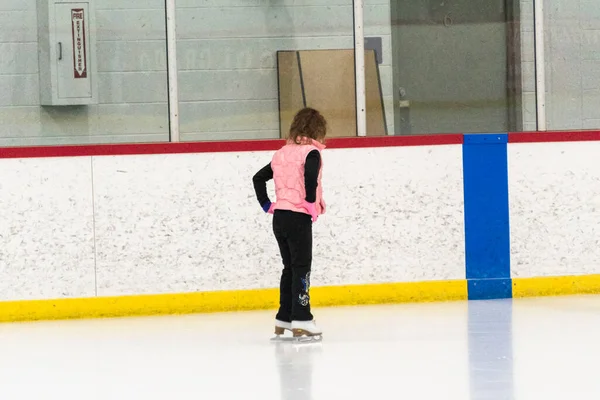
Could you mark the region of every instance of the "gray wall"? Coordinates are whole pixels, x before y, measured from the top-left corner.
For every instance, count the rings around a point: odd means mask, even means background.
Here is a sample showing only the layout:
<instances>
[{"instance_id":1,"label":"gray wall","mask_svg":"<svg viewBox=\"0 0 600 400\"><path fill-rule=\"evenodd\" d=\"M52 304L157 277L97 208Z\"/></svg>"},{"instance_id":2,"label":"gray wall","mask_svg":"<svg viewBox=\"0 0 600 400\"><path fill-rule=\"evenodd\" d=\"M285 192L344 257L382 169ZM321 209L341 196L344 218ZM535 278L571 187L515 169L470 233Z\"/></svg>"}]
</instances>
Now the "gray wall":
<instances>
[{"instance_id":1,"label":"gray wall","mask_svg":"<svg viewBox=\"0 0 600 400\"><path fill-rule=\"evenodd\" d=\"M37 25L36 0L1 0L0 5L0 145L15 145L162 141L168 140L168 120L164 0L96 0L99 95L99 105L84 107L40 107L37 53ZM248 139L278 137L276 50L353 48L353 17L352 0L178 0L177 7L181 129L183 140ZM548 129L600 128L600 9L593 0L546 0L548 120ZM390 8L387 0L365 0L365 34L383 37L383 61L380 70L389 131L393 133ZM523 125L524 130L535 130L535 97L533 43L533 0L521 0L521 64Z\"/></svg>"},{"instance_id":2,"label":"gray wall","mask_svg":"<svg viewBox=\"0 0 600 400\"><path fill-rule=\"evenodd\" d=\"M600 3L596 0L547 0L546 27L547 91L548 101L547 120L549 129L583 129L600 128Z\"/></svg>"},{"instance_id":3,"label":"gray wall","mask_svg":"<svg viewBox=\"0 0 600 400\"><path fill-rule=\"evenodd\" d=\"M273 138L279 136L276 55L277 50L331 49L350 49L354 47L353 28L353 0L229 0L223 1L177 0L178 56L180 95L181 140L248 139ZM383 37L383 63L379 67L388 125L388 131L393 132L390 10L389 0L367 0L365 10L365 35Z\"/></svg>"},{"instance_id":4,"label":"gray wall","mask_svg":"<svg viewBox=\"0 0 600 400\"><path fill-rule=\"evenodd\" d=\"M353 49L353 0L229 0L223 1L177 0L178 55L180 92L180 109L182 140L242 139L273 138L279 136L276 59L276 51L282 50L325 49ZM384 91L391 99L391 69L389 4L382 0L371 0L365 10L367 35L384 36L386 56L381 69Z\"/></svg>"},{"instance_id":5,"label":"gray wall","mask_svg":"<svg viewBox=\"0 0 600 400\"><path fill-rule=\"evenodd\" d=\"M96 1L96 6L99 94L99 105L84 107L40 107L37 50L37 23L36 0L1 0L0 5L0 145L17 145L161 141L168 140L168 126L164 0L140 0L133 2L118 0L106 0Z\"/></svg>"},{"instance_id":6,"label":"gray wall","mask_svg":"<svg viewBox=\"0 0 600 400\"><path fill-rule=\"evenodd\" d=\"M595 0L545 0L545 23L546 95L546 121L548 130L589 129L600 129L600 4ZM535 130L536 124L534 49L533 0L522 0L521 5L523 109L524 130Z\"/></svg>"}]
</instances>

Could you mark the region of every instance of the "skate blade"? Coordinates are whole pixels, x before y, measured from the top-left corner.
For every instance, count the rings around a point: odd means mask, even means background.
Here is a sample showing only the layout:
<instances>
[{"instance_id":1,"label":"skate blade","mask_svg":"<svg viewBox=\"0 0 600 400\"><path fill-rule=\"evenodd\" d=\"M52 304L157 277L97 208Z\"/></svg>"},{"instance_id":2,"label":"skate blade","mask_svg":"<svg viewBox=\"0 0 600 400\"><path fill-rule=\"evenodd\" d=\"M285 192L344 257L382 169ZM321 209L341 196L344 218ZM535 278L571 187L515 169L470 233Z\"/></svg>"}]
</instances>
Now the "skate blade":
<instances>
[{"instance_id":1,"label":"skate blade","mask_svg":"<svg viewBox=\"0 0 600 400\"><path fill-rule=\"evenodd\" d=\"M294 337L293 339L298 343L302 344L307 343L307 344L314 343L320 343L322 340L322 334L317 334L319 335L309 335Z\"/></svg>"},{"instance_id":2,"label":"skate blade","mask_svg":"<svg viewBox=\"0 0 600 400\"><path fill-rule=\"evenodd\" d=\"M272 342L287 342L292 340L294 338L290 336L276 335L269 340Z\"/></svg>"},{"instance_id":3,"label":"skate blade","mask_svg":"<svg viewBox=\"0 0 600 400\"><path fill-rule=\"evenodd\" d=\"M306 335L293 337L294 336L285 336L277 335L269 340L272 342L286 342L302 344L307 343L318 343L322 341L322 335L321 334L315 335L310 336Z\"/></svg>"}]
</instances>

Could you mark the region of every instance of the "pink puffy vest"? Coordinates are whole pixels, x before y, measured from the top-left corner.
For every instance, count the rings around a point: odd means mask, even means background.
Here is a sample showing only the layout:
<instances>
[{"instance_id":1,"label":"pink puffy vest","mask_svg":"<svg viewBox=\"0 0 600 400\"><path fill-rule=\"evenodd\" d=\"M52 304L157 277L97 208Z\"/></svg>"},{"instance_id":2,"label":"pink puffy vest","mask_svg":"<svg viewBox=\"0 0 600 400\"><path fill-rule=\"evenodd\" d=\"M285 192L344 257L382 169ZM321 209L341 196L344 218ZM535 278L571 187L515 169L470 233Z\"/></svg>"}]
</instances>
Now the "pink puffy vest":
<instances>
[{"instance_id":1,"label":"pink puffy vest","mask_svg":"<svg viewBox=\"0 0 600 400\"><path fill-rule=\"evenodd\" d=\"M288 143L274 154L271 164L273 172L276 194L276 201L273 209L289 210L309 214L301 205L306 198L304 175L304 169L306 157L311 151L316 150L320 151L326 147L319 142L309 139L305 139L303 144ZM322 193L322 173L323 161L321 157L321 163L318 176L318 184L316 194L316 209L319 215L323 213L321 205Z\"/></svg>"}]
</instances>

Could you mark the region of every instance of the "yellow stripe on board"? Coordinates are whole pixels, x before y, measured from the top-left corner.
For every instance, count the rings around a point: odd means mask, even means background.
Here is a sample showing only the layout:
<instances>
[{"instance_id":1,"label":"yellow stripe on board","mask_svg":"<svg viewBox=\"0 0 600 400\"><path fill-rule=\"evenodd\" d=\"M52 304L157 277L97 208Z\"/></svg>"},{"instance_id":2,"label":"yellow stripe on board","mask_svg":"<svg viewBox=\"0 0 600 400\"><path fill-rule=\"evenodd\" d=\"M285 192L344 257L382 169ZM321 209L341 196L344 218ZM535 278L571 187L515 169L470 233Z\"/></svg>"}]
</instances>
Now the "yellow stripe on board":
<instances>
[{"instance_id":1,"label":"yellow stripe on board","mask_svg":"<svg viewBox=\"0 0 600 400\"><path fill-rule=\"evenodd\" d=\"M0 322L94 318L203 313L273 309L277 309L279 296L278 289L261 289L257 290L223 291L174 294L143 295L44 300L0 302ZM320 287L311 288L312 305L316 307L331 306L356 305L455 300L467 300L467 284L465 280L448 281L411 282Z\"/></svg>"},{"instance_id":2,"label":"yellow stripe on board","mask_svg":"<svg viewBox=\"0 0 600 400\"><path fill-rule=\"evenodd\" d=\"M448 281L405 282L401 283L355 285L341 286L317 287L311 289L311 300L313 305L317 307L334 306L381 304L461 300L468 300L467 285L467 280L454 280Z\"/></svg>"},{"instance_id":3,"label":"yellow stripe on board","mask_svg":"<svg viewBox=\"0 0 600 400\"><path fill-rule=\"evenodd\" d=\"M63 299L0 302L0 322L117 317L204 313L276 309L278 305L278 289L260 289L256 290L222 291L190 293ZM461 300L468 300L466 280L409 282L395 283L316 287L310 289L313 307L360 305L405 303ZM600 275L580 275L572 276L518 278L512 279L513 297L527 297L581 294L600 294Z\"/></svg>"},{"instance_id":4,"label":"yellow stripe on board","mask_svg":"<svg viewBox=\"0 0 600 400\"><path fill-rule=\"evenodd\" d=\"M563 295L584 294L600 294L600 275L579 275L577 276L536 277L528 278L515 278L512 280L513 290L513 297L526 297L549 296Z\"/></svg>"}]
</instances>

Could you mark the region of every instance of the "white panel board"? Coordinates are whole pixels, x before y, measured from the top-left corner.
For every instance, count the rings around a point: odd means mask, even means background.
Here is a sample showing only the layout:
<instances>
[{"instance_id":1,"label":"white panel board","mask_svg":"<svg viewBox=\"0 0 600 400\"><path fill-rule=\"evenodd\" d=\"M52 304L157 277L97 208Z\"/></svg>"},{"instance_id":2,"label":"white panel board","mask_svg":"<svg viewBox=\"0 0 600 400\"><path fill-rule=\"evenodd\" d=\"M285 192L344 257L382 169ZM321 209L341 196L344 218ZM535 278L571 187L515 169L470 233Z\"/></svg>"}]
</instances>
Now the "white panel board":
<instances>
[{"instance_id":1,"label":"white panel board","mask_svg":"<svg viewBox=\"0 0 600 400\"><path fill-rule=\"evenodd\" d=\"M1 159L0 165L0 300L21 300L95 296L93 213L91 177L91 161L89 157L72 158Z\"/></svg>"},{"instance_id":2,"label":"white panel board","mask_svg":"<svg viewBox=\"0 0 600 400\"><path fill-rule=\"evenodd\" d=\"M572 142L561 143L510 144L508 148L511 254L511 277L521 277L575 275L600 273L600 170L598 166L599 142Z\"/></svg>"},{"instance_id":3,"label":"white panel board","mask_svg":"<svg viewBox=\"0 0 600 400\"><path fill-rule=\"evenodd\" d=\"M98 295L117 295L141 293L168 293L277 287L281 265L277 247L271 231L271 216L262 213L254 195L251 178L256 171L269 162L272 152L99 157L94 158L98 289ZM315 246L312 286L366 283L431 280L465 279L461 146L451 146L326 150L324 154L324 189L329 212L314 225Z\"/></svg>"}]
</instances>

